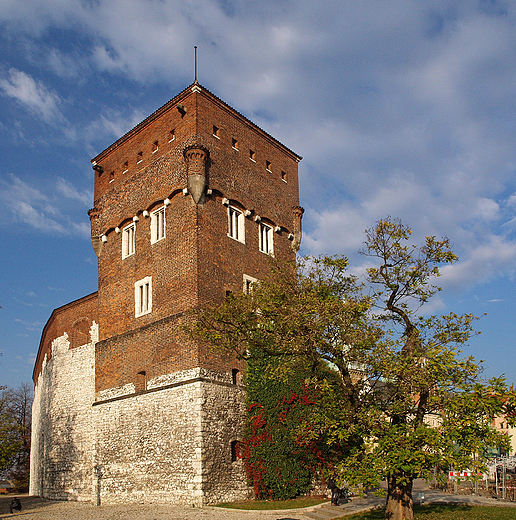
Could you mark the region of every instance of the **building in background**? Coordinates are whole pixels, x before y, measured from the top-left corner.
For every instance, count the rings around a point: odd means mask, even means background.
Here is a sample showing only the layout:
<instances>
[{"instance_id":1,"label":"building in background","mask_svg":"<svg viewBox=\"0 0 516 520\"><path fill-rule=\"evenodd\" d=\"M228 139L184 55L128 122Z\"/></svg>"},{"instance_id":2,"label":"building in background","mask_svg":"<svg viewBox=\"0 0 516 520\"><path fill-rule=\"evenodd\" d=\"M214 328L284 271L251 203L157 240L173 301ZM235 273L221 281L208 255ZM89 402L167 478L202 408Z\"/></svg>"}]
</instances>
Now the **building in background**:
<instances>
[{"instance_id":1,"label":"building in background","mask_svg":"<svg viewBox=\"0 0 516 520\"><path fill-rule=\"evenodd\" d=\"M235 445L241 435L245 417L242 363L193 341L182 332L181 326L193 319L192 310L223 299L229 292L245 290L249 284L267 274L270 254L284 261L293 259L301 239L302 209L299 205L297 164L301 158L195 82L93 159L95 181L94 206L90 213L93 246L98 257L98 291L54 310L43 331L34 371L35 394L33 416L30 493L48 498L82 500L100 503L156 501L198 506L247 496L243 462L236 457Z\"/></svg>"}]
</instances>

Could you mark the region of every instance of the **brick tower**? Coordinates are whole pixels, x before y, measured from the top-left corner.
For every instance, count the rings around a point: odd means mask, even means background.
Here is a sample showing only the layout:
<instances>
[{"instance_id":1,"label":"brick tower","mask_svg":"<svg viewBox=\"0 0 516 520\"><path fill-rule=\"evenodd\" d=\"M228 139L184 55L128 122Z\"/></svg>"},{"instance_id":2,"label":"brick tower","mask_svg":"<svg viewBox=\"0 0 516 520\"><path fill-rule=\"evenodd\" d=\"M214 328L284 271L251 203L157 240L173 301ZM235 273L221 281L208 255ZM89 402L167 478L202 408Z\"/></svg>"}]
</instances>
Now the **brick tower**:
<instances>
[{"instance_id":1,"label":"brick tower","mask_svg":"<svg viewBox=\"0 0 516 520\"><path fill-rule=\"evenodd\" d=\"M268 255L292 260L300 241L302 210L299 206L297 168L299 157L196 82L183 91L92 160L95 178L94 207L90 210L92 241L99 263L98 292L54 310L44 329L34 372L35 389L31 493L49 497L109 502L150 500L199 505L244 497L247 492L242 462L235 457L234 445L241 435L245 413L241 372L244 367L233 358L215 353L185 337L180 325L192 318L191 311L207 303L221 301L228 292L241 291L268 272Z\"/></svg>"}]
</instances>

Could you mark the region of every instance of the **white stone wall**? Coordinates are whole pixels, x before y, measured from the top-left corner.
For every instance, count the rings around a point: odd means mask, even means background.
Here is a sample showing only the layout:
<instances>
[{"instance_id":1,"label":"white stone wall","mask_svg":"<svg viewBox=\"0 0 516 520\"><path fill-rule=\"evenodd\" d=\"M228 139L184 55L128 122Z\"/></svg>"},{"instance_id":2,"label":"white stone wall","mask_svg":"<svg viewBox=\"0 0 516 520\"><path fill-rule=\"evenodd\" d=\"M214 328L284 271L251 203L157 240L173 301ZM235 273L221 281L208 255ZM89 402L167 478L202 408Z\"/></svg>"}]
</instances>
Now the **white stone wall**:
<instances>
[{"instance_id":1,"label":"white stone wall","mask_svg":"<svg viewBox=\"0 0 516 520\"><path fill-rule=\"evenodd\" d=\"M151 380L146 392L135 394L133 388L112 389L95 397L95 344L99 331L93 326L90 343L71 350L67 334L53 340L51 360L44 362L34 391L30 494L52 499L83 500L95 503L170 503L195 506L243 498L248 495L242 460L231 462L231 442L241 438L245 419L244 388L231 384L231 375L198 369L179 372Z\"/></svg>"},{"instance_id":2,"label":"white stone wall","mask_svg":"<svg viewBox=\"0 0 516 520\"><path fill-rule=\"evenodd\" d=\"M247 496L242 461L231 462L230 443L241 435L243 415L243 389L229 384L221 385L198 380L193 382L185 381L175 386L95 404L94 417L97 439L96 443L97 489L98 501L103 504L126 502L148 503L157 502L197 506ZM180 381L182 377L178 375L170 380Z\"/></svg>"},{"instance_id":3,"label":"white stone wall","mask_svg":"<svg viewBox=\"0 0 516 520\"><path fill-rule=\"evenodd\" d=\"M202 413L202 447L203 457L202 472L203 496L205 504L213 504L248 498L250 494L250 490L246 484L244 464L241 459L231 461L231 442L241 440L243 435L246 415L245 404L245 391L243 387L228 384L222 385L209 382L203 382Z\"/></svg>"},{"instance_id":4,"label":"white stone wall","mask_svg":"<svg viewBox=\"0 0 516 520\"><path fill-rule=\"evenodd\" d=\"M94 399L94 341L71 350L67 334L53 340L51 359L44 362L34 391L30 487L30 494L52 499L91 500L93 495L92 469L94 457L94 438L91 405ZM94 337L97 331L92 331Z\"/></svg>"}]
</instances>

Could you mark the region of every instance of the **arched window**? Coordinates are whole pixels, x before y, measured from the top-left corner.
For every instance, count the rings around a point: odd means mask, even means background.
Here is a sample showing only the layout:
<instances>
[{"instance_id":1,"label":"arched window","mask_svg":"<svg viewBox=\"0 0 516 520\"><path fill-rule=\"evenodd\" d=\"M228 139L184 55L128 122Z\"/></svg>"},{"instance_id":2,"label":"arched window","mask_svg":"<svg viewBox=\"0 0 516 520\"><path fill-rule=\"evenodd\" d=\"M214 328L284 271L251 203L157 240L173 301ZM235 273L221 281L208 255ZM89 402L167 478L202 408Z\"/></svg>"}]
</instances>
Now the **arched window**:
<instances>
[{"instance_id":1,"label":"arched window","mask_svg":"<svg viewBox=\"0 0 516 520\"><path fill-rule=\"evenodd\" d=\"M90 332L91 324L89 318L81 318L74 322L72 327L71 344L72 348L81 346L89 343L90 339Z\"/></svg>"}]
</instances>

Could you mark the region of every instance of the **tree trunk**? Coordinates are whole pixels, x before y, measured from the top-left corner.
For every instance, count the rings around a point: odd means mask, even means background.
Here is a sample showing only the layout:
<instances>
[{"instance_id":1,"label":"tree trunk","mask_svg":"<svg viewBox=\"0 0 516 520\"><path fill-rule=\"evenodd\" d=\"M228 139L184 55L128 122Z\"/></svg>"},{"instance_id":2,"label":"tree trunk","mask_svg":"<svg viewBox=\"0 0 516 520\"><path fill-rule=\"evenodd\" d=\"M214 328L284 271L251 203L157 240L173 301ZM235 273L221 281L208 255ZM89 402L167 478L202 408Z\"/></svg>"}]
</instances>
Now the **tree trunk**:
<instances>
[{"instance_id":1,"label":"tree trunk","mask_svg":"<svg viewBox=\"0 0 516 520\"><path fill-rule=\"evenodd\" d=\"M413 478L408 478L406 485L397 481L396 476L390 476L388 479L388 491L385 520L413 520L413 500L412 496Z\"/></svg>"}]
</instances>

